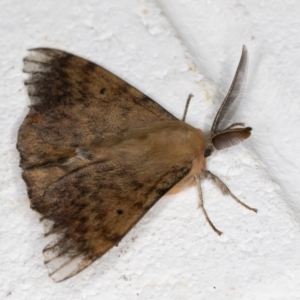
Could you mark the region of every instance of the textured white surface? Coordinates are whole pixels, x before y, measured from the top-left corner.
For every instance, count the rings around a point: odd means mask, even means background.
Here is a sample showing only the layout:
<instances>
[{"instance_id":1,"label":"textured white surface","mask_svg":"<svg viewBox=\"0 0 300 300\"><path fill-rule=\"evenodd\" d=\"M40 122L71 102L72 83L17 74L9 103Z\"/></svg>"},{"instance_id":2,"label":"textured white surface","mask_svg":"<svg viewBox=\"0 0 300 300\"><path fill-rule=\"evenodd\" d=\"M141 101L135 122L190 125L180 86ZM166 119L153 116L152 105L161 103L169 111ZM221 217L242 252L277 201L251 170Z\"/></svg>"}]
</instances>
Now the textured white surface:
<instances>
[{"instance_id":1,"label":"textured white surface","mask_svg":"<svg viewBox=\"0 0 300 300\"><path fill-rule=\"evenodd\" d=\"M34 1L2 0L0 14L1 128L0 170L1 177L0 238L0 299L196 299L282 299L291 300L300 299L300 203L299 199L300 189L299 171L300 163L300 51L300 3L296 1L259 1L139 0ZM253 136L244 144L214 154L208 161L208 168L224 179L233 192L247 203L259 209L258 215L246 210L227 197L223 197L209 182L204 185L206 206L211 218L224 233L221 237L217 236L206 223L201 212L197 207L198 199L196 189L190 189L174 196L162 198L120 244L87 269L68 281L58 284L52 282L43 263L42 249L46 244L38 214L30 209L25 185L21 178L21 171L18 166L19 155L15 147L18 128L27 112L29 102L23 82L22 59L26 54L26 49L41 46L59 48L87 58L107 68L144 92L177 116L181 118L187 94L195 94L186 120L192 125L207 130L232 79L240 55L242 43L248 46L250 57L249 74L244 99L234 121L243 121L253 128Z\"/></svg>"}]
</instances>

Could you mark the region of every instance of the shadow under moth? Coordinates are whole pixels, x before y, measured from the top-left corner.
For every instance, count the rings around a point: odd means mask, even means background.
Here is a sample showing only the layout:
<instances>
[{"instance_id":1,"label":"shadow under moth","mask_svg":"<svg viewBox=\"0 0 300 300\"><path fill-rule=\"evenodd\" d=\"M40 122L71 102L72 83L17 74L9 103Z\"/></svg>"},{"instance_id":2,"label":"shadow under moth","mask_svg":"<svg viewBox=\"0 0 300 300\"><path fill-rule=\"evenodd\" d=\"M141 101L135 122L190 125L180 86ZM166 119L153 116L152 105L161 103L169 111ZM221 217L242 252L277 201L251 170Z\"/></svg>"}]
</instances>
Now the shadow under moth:
<instances>
[{"instance_id":1,"label":"shadow under moth","mask_svg":"<svg viewBox=\"0 0 300 300\"><path fill-rule=\"evenodd\" d=\"M210 156L214 149L218 150L238 144L250 136L251 129L242 123L237 123L227 126L235 111L244 89L247 65L247 50L244 45L239 64L229 91L214 120L210 132L206 134L184 122L190 96L188 100L183 119L179 120L147 96L108 71L87 60L59 50L43 48L33 49L24 60L24 72L30 74L25 83L32 104L19 130L17 147L21 157L20 165L23 170L22 176L26 183L31 204L31 208L40 213L45 224L45 236L52 235L54 240L44 248L45 262L54 281L61 281L74 276L119 243L126 234L163 195L176 193L189 186L196 185L199 191L200 205L209 224L217 233L222 234L213 224L205 211L200 182L205 178L211 179L222 191L250 210L257 211L236 198L221 180L206 169L206 157Z\"/></svg>"}]
</instances>

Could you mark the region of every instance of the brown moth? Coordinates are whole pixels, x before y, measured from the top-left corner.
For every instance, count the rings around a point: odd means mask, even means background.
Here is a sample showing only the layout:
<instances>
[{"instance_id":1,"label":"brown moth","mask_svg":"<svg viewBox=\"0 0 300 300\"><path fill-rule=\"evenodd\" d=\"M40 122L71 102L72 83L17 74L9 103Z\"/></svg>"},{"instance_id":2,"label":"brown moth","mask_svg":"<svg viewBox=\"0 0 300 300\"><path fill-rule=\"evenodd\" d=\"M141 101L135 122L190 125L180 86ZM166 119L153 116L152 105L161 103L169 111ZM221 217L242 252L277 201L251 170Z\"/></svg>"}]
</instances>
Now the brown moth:
<instances>
[{"instance_id":1,"label":"brown moth","mask_svg":"<svg viewBox=\"0 0 300 300\"><path fill-rule=\"evenodd\" d=\"M184 122L190 96L187 103L183 119L179 120L151 99L113 74L91 62L60 50L41 48L30 50L30 54L24 59L24 72L31 74L25 82L31 102L29 112L19 130L17 147L20 153L23 178L26 182L32 209L40 213L46 225L45 236L52 235L56 238L44 248L45 262L49 269L49 275L56 281L62 281L78 273L104 254L121 240L125 235L163 195L178 192L185 188L196 184L199 190L200 205L208 222L217 233L222 234L211 222L204 208L200 183L203 178L211 178L224 194L228 194L248 209L256 211L236 198L219 178L206 170L206 157L210 156L214 149L222 149L238 144L250 136L250 128L241 123L235 123L227 127L242 94L246 76L247 60L247 50L244 45L239 64L230 89L217 114L208 135Z\"/></svg>"}]
</instances>

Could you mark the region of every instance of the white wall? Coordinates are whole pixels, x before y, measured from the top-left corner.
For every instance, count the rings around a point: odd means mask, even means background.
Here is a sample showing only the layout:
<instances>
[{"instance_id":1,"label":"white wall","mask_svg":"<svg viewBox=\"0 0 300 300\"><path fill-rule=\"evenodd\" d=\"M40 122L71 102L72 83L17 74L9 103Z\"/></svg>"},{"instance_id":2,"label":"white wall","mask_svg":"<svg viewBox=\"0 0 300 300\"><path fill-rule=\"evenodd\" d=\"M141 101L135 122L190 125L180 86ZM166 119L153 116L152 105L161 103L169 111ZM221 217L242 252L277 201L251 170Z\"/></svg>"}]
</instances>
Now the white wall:
<instances>
[{"instance_id":1,"label":"white wall","mask_svg":"<svg viewBox=\"0 0 300 300\"><path fill-rule=\"evenodd\" d=\"M300 5L299 1L169 0L90 0L40 1L2 0L0 12L0 70L1 74L0 103L1 112L0 125L1 142L0 153L1 188L0 225L0 299L6 299L187 299L289 299L300 299L300 200L300 178L299 174L300 160ZM23 81L27 77L22 72L22 59L26 54L26 49L43 46L62 49L87 58L105 67L141 90L177 116L181 118L187 94L195 94L186 121L194 126L208 130L218 107L228 89L238 62L243 44L247 45L250 57L249 74L244 98L236 117L236 121L243 121L254 128L252 137L241 145L214 154L208 161L208 168L226 182L234 193L247 203L259 209L258 214L249 212L228 197L224 197L209 183L204 184L207 211L214 222L224 233L221 237L212 232L198 207L197 191L193 188L176 195L162 198L120 244L87 269L71 279L59 284L52 282L43 263L42 250L46 244L38 214L30 209L25 185L21 178L21 171L18 166L19 155L15 147L18 128L27 112L29 101Z\"/></svg>"}]
</instances>

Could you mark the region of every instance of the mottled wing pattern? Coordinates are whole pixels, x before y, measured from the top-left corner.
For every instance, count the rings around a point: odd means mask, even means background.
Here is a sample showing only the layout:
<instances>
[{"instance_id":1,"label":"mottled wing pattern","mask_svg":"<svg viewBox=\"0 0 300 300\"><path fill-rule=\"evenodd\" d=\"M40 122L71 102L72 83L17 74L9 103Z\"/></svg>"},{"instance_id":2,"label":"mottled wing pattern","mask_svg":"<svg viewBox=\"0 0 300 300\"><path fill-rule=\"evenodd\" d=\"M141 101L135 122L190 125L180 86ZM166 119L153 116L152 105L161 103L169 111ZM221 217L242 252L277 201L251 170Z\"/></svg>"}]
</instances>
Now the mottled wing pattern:
<instances>
[{"instance_id":1,"label":"mottled wing pattern","mask_svg":"<svg viewBox=\"0 0 300 300\"><path fill-rule=\"evenodd\" d=\"M57 152L60 158L71 153L73 148L78 147L79 140L81 148L96 141L98 143L109 134L126 132L132 126L136 127L143 123L150 123L154 121L169 121L177 119L155 102L139 91L108 71L85 59L62 51L53 49L40 48L31 50L29 55L24 60L24 72L29 73L29 78L25 81L32 104L30 110L19 131L18 148L21 153L21 166L26 169L39 165L43 165L57 160ZM31 145L30 140L35 140L35 146ZM38 144L38 152L36 148Z\"/></svg>"},{"instance_id":2,"label":"mottled wing pattern","mask_svg":"<svg viewBox=\"0 0 300 300\"><path fill-rule=\"evenodd\" d=\"M56 281L64 280L76 274L102 255L122 238L150 208L157 200L190 172L192 162L186 162L176 165L153 165L146 156L143 165L132 163L136 158L132 149L124 150L118 161L102 156L102 151L110 142L117 143L120 136L134 128L158 121L173 121L178 120L149 98L111 73L88 61L73 55L58 50L48 49L34 49L25 60L24 71L31 74L26 83L32 104L29 112L20 128L17 147L20 152L24 179L27 185L32 208L41 213L47 225L46 235L52 235L56 237L44 250L45 262L49 267L51 277Z\"/></svg>"},{"instance_id":3,"label":"mottled wing pattern","mask_svg":"<svg viewBox=\"0 0 300 300\"><path fill-rule=\"evenodd\" d=\"M44 209L44 218L52 221L52 225L48 230L48 234L56 234L57 238L44 249L45 262L49 268L50 276L56 281L64 280L76 274L101 256L120 241L123 237L165 193L190 172L191 164L184 166L179 165L162 167L148 171L150 164L142 167L138 165L126 165L126 161L121 164L113 160L112 162L96 163L71 173L49 187L45 192L40 204Z\"/></svg>"}]
</instances>

